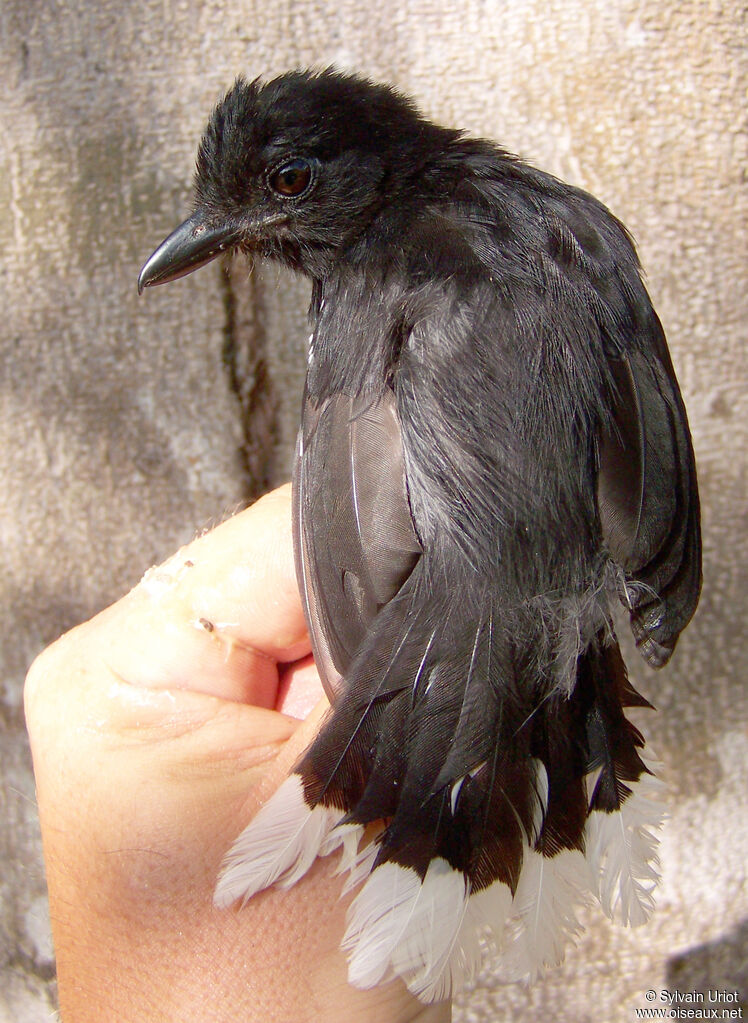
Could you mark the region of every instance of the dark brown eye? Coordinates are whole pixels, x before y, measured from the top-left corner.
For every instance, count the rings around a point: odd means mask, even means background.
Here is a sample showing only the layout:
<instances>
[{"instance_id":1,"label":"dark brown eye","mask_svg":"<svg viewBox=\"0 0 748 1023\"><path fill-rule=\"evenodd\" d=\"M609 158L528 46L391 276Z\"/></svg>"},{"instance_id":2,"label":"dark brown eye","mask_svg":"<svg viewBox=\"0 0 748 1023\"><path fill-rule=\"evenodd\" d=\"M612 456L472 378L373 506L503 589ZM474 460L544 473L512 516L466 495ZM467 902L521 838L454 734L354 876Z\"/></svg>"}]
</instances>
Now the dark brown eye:
<instances>
[{"instance_id":1,"label":"dark brown eye","mask_svg":"<svg viewBox=\"0 0 748 1023\"><path fill-rule=\"evenodd\" d=\"M286 197L295 197L301 195L310 184L312 176L312 169L310 163L301 157L285 163L273 172L269 180L271 188L280 195Z\"/></svg>"}]
</instances>

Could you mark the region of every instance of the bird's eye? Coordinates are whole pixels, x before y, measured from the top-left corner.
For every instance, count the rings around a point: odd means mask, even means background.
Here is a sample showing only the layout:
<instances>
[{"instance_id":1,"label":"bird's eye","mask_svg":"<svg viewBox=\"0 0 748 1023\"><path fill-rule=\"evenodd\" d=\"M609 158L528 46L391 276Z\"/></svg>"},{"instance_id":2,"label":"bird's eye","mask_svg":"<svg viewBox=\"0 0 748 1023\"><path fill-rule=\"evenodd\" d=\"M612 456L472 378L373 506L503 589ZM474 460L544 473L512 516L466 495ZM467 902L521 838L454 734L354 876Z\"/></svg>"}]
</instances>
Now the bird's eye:
<instances>
[{"instance_id":1,"label":"bird's eye","mask_svg":"<svg viewBox=\"0 0 748 1023\"><path fill-rule=\"evenodd\" d=\"M271 175L269 181L271 188L279 195L285 197L298 197L309 187L312 177L312 165L305 159L299 158L290 161L277 168Z\"/></svg>"}]
</instances>

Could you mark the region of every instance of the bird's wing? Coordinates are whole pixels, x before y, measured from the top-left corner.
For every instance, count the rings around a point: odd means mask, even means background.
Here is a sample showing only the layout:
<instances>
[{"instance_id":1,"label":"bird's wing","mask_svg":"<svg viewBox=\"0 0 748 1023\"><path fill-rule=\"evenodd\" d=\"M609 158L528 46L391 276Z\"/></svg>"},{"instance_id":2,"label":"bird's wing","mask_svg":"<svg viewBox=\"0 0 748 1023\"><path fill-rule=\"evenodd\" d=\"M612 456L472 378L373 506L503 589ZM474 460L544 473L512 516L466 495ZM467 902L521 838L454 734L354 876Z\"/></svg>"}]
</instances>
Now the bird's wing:
<instances>
[{"instance_id":1,"label":"bird's wing","mask_svg":"<svg viewBox=\"0 0 748 1023\"><path fill-rule=\"evenodd\" d=\"M633 348L610 360L612 383L612 415L610 425L600 436L597 498L604 541L613 559L623 571L622 599L628 608L637 645L649 663L658 668L669 659L679 635L692 616L698 600L701 581L701 547L695 463L684 406L662 338L662 344ZM653 313L652 329L662 333Z\"/></svg>"},{"instance_id":2,"label":"bird's wing","mask_svg":"<svg viewBox=\"0 0 748 1023\"><path fill-rule=\"evenodd\" d=\"M297 570L317 664L329 695L334 696L339 682L377 614L397 593L418 559L421 548L413 526L406 489L400 431L391 390L376 397L335 394L317 405L306 396L298 443L294 485L294 535Z\"/></svg>"}]
</instances>

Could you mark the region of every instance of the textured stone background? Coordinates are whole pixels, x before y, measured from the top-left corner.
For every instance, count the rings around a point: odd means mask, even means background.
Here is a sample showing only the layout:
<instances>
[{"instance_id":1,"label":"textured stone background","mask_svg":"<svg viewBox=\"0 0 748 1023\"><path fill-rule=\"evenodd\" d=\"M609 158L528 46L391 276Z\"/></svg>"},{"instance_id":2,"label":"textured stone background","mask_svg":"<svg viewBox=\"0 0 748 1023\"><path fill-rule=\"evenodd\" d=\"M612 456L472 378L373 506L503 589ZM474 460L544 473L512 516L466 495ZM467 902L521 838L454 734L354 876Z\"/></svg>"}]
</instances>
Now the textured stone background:
<instances>
[{"instance_id":1,"label":"textured stone background","mask_svg":"<svg viewBox=\"0 0 748 1023\"><path fill-rule=\"evenodd\" d=\"M656 675L633 662L635 681L660 709L646 724L670 787L671 818L664 835L661 905L650 927L631 934L596 917L563 968L529 991L495 984L489 967L455 1010L456 1021L629 1021L649 988L747 987L746 861L745 516L746 385L743 352L747 309L746 68L745 12L740 0L462 0L449 8L435 0L382 0L370 7L353 0L282 0L266 5L247 0L142 0L137 5L110 0L2 0L0 7L0 474L0 773L0 1023L41 1023L54 1006L54 975L32 781L21 710L21 686L27 664L42 646L122 593L154 562L250 496L287 476L303 363L307 287L273 269L213 268L138 301L134 282L143 258L186 211L195 146L206 114L236 73L272 73L293 65L335 63L393 81L414 94L428 114L488 136L601 197L634 230L690 410L701 480L705 537L705 590L700 611L667 671Z\"/></svg>"}]
</instances>

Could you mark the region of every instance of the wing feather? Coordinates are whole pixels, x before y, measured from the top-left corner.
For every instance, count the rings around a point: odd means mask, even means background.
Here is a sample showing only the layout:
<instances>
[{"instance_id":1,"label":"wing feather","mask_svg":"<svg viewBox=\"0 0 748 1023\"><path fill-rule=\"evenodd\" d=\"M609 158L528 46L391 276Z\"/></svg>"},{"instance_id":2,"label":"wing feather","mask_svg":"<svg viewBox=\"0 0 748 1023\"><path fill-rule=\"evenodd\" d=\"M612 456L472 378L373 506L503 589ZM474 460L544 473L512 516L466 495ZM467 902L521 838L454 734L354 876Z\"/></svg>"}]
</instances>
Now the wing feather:
<instances>
[{"instance_id":1,"label":"wing feather","mask_svg":"<svg viewBox=\"0 0 748 1023\"><path fill-rule=\"evenodd\" d=\"M701 583L701 550L698 497L694 457L683 403L669 361L660 361L657 344L647 352L637 347L610 361L613 390L611 425L600 436L597 499L604 543L624 575L623 598L630 612L633 632L644 657L656 667L669 659L679 634L693 615L698 600Z\"/></svg>"},{"instance_id":2,"label":"wing feather","mask_svg":"<svg viewBox=\"0 0 748 1023\"><path fill-rule=\"evenodd\" d=\"M294 538L297 567L314 654L330 697L335 698L342 678L379 610L397 593L418 559L421 549L412 521L405 483L400 432L390 390L378 398L336 394L318 405L306 396L295 465Z\"/></svg>"}]
</instances>

